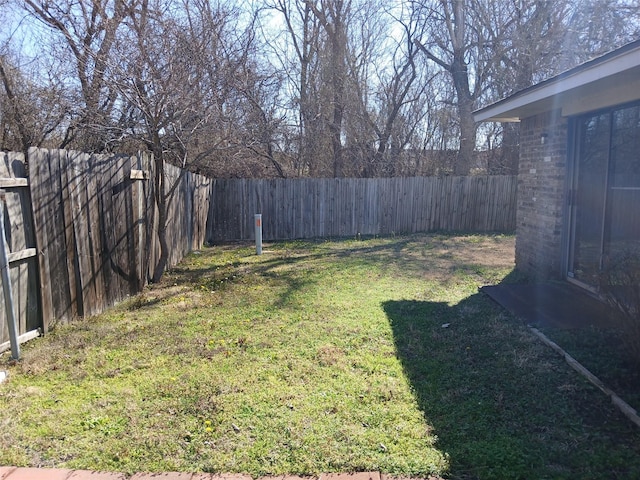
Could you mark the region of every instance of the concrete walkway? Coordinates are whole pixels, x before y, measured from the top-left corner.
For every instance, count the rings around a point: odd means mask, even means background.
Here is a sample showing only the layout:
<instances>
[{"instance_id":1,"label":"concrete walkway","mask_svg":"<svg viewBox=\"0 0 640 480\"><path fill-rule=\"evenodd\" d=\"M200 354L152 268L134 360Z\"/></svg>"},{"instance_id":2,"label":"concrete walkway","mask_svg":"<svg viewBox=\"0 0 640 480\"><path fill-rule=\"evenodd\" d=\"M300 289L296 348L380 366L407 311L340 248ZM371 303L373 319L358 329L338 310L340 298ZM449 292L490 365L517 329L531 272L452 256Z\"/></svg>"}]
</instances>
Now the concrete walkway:
<instances>
[{"instance_id":1,"label":"concrete walkway","mask_svg":"<svg viewBox=\"0 0 640 480\"><path fill-rule=\"evenodd\" d=\"M177 472L159 473L137 473L130 477L121 473L99 472L84 470L24 468L12 467L0 467L0 480L253 480L251 476L238 474L181 473ZM283 475L279 476L265 476L255 480L419 480L392 477L376 472L361 472L350 474L322 474L318 477L303 477ZM442 480L438 477L430 477L423 480Z\"/></svg>"}]
</instances>

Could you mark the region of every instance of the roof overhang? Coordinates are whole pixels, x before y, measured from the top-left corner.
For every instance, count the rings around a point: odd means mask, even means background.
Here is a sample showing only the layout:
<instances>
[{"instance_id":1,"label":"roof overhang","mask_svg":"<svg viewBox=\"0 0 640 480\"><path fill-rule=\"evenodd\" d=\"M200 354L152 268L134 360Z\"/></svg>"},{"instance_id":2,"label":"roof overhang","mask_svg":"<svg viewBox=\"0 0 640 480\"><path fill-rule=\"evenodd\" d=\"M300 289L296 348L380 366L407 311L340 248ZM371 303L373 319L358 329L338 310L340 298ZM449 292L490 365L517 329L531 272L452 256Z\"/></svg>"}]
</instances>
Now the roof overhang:
<instances>
[{"instance_id":1,"label":"roof overhang","mask_svg":"<svg viewBox=\"0 0 640 480\"><path fill-rule=\"evenodd\" d=\"M568 116L595 110L640 99L640 41L636 41L533 86L512 95L502 100L474 112L474 121L513 122L545 112L560 109L563 116Z\"/></svg>"}]
</instances>

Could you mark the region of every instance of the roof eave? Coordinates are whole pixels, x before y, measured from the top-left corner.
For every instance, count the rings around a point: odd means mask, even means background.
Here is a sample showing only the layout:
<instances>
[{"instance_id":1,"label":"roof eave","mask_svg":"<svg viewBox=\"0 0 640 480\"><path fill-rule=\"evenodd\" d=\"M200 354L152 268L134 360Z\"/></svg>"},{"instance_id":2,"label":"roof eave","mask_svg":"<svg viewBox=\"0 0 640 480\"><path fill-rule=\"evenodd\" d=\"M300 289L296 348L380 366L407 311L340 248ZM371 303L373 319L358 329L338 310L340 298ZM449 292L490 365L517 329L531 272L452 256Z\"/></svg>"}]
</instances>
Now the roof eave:
<instances>
[{"instance_id":1,"label":"roof eave","mask_svg":"<svg viewBox=\"0 0 640 480\"><path fill-rule=\"evenodd\" d=\"M615 85L615 79L628 78L631 73L634 78L640 76L640 41L636 41L621 48L583 64L538 84L518 92L493 104L489 105L474 112L474 121L479 122L487 121L502 122L511 122L549 110L555 107L562 107L562 99L580 97L583 92L593 91L593 84L607 84L609 77Z\"/></svg>"}]
</instances>

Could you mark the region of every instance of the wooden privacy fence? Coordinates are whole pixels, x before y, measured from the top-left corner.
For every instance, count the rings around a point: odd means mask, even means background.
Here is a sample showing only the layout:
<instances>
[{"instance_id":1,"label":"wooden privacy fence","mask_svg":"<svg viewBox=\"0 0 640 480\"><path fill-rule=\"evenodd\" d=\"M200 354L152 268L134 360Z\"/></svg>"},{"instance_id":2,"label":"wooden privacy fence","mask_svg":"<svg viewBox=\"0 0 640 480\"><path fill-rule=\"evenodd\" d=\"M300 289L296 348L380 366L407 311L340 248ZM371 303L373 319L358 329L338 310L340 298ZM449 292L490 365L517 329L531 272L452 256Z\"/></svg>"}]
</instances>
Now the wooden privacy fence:
<instances>
[{"instance_id":1,"label":"wooden privacy fence","mask_svg":"<svg viewBox=\"0 0 640 480\"><path fill-rule=\"evenodd\" d=\"M157 238L158 212L153 185L154 163L149 155L93 155L70 151L31 149L29 153L29 178L25 176L25 163L23 154L3 153L0 168L0 186L12 184L11 178L21 178L28 189L10 188L4 213L6 226L10 226L9 252L15 257L16 252L37 246L37 255L20 260L10 267L14 294L14 310L19 321L19 333L23 334L35 328L46 330L52 321L67 321L75 317L96 314L125 297L139 292L151 274L159 255L159 243ZM167 239L171 249L168 266L175 265L189 250L200 248L205 239L205 226L209 204L210 182L205 178L166 164L167 187L179 182L169 206ZM8 335L5 311L3 307L0 312L0 350Z\"/></svg>"},{"instance_id":2,"label":"wooden privacy fence","mask_svg":"<svg viewBox=\"0 0 640 480\"><path fill-rule=\"evenodd\" d=\"M471 176L467 177L432 177L353 179L334 179L212 180L211 206L207 226L207 241L211 243L238 240L250 240L254 238L254 213L262 213L263 236L265 240L362 235L423 232L429 231L510 232L515 230L517 176Z\"/></svg>"}]
</instances>

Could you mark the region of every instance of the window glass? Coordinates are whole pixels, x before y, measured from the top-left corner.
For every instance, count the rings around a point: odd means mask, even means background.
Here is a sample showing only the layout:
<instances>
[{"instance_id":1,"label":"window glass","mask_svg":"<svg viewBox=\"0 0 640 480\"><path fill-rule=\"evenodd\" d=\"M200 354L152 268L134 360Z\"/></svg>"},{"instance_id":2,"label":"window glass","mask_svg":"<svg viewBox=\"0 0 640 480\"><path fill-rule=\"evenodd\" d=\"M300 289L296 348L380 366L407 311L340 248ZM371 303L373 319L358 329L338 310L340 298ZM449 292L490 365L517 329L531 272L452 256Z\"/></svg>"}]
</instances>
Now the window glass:
<instances>
[{"instance_id":1,"label":"window glass","mask_svg":"<svg viewBox=\"0 0 640 480\"><path fill-rule=\"evenodd\" d=\"M626 253L630 250L637 250L640 254L640 105L613 111L613 127L612 134L608 197L607 234L605 248L605 255L615 256Z\"/></svg>"}]
</instances>

